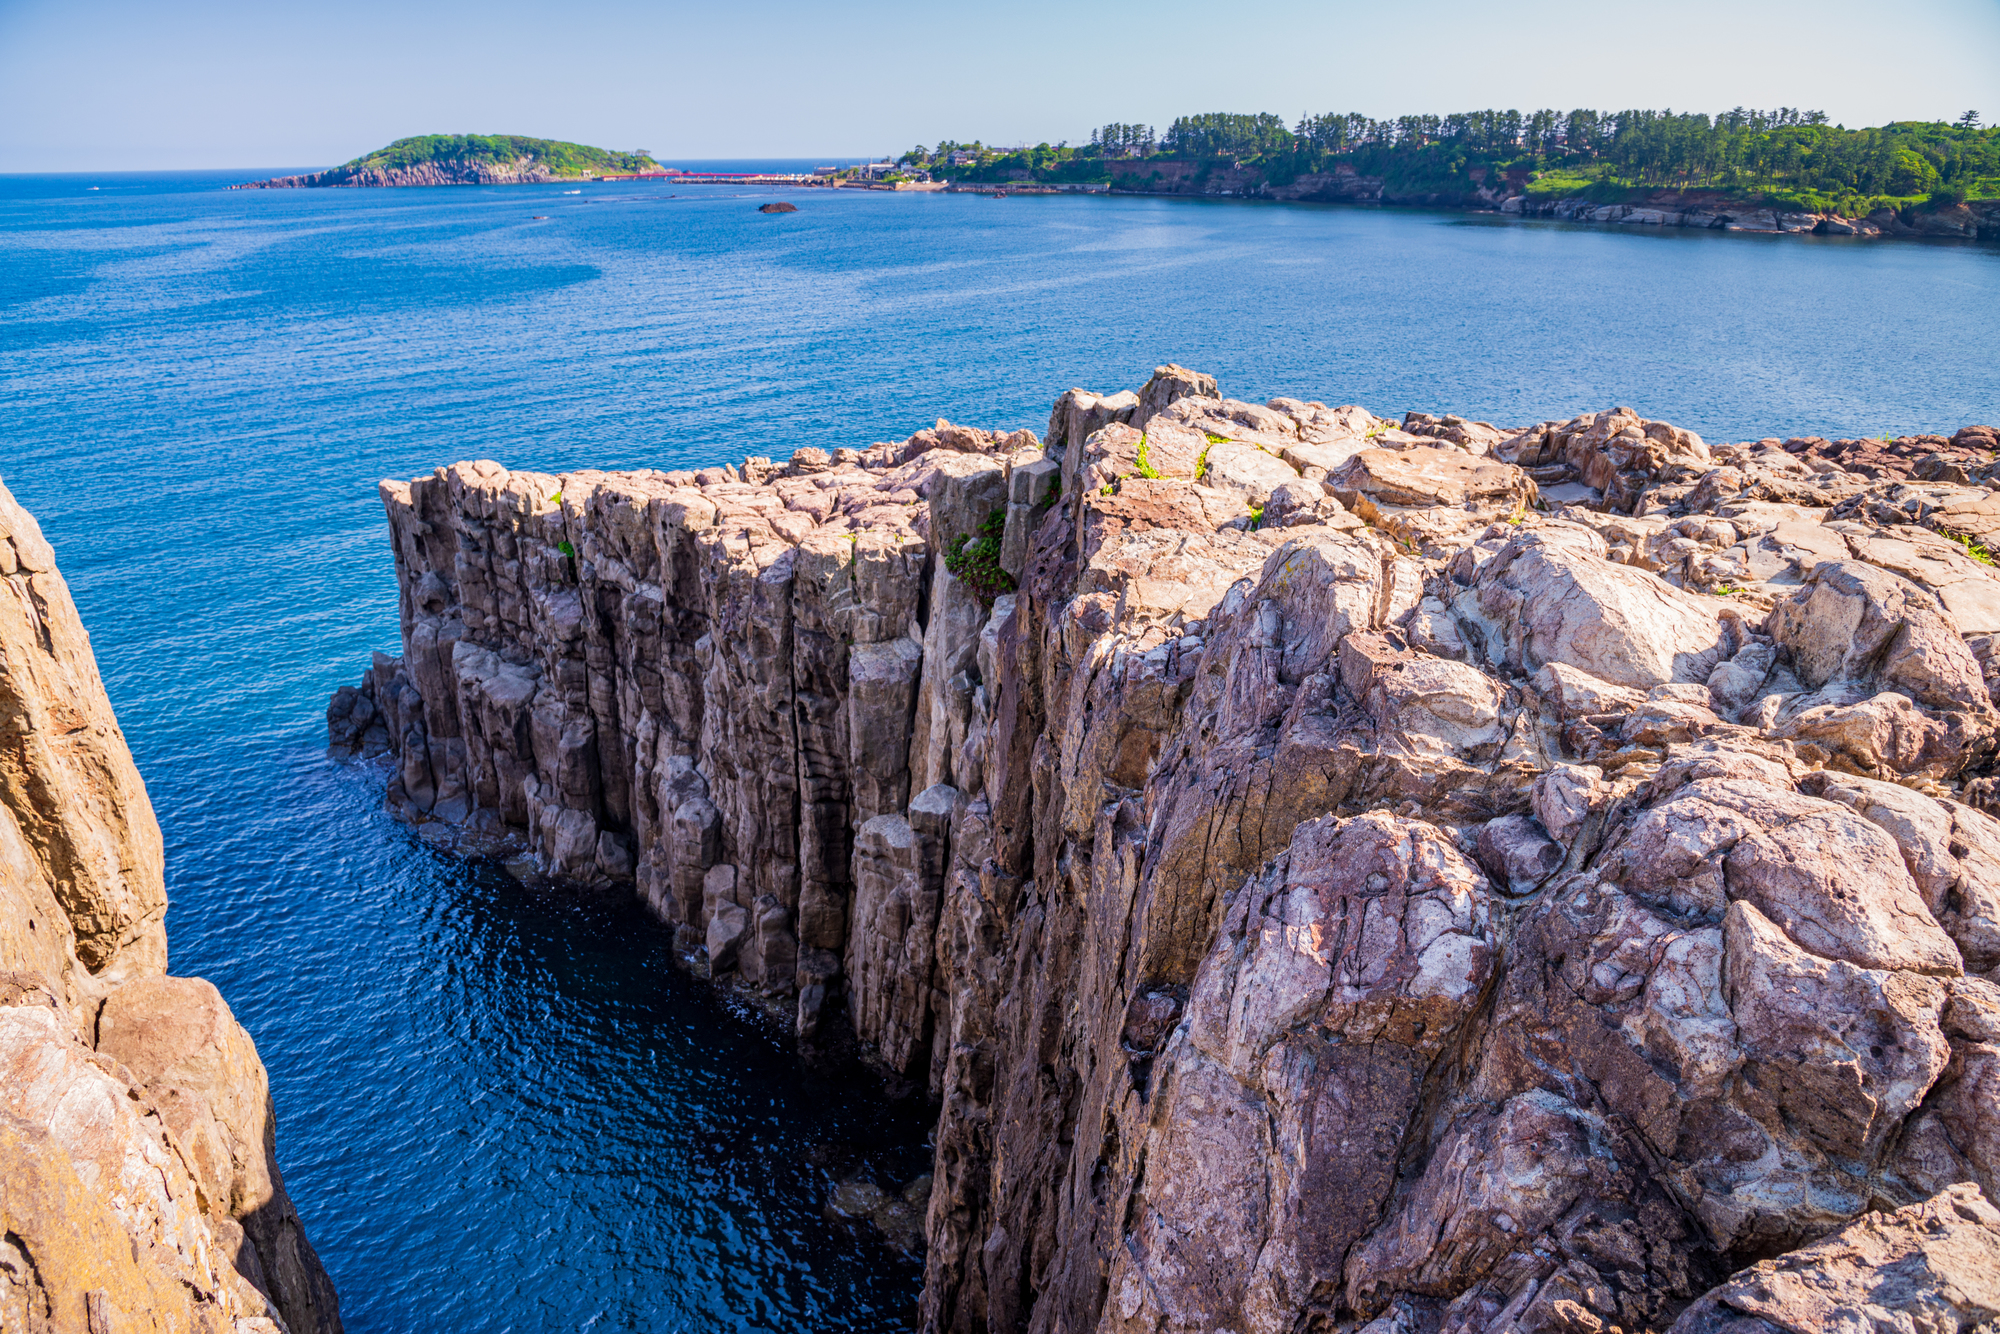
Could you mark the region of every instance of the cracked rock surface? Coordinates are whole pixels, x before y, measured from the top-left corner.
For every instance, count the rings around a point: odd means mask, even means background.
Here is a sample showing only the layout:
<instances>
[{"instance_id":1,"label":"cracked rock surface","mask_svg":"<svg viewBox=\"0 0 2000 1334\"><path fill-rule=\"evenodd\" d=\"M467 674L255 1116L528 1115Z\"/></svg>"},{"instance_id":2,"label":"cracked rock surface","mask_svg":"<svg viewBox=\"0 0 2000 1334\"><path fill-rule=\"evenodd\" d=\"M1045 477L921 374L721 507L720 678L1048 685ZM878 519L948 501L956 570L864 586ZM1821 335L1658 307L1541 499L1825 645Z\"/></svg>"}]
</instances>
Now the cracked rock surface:
<instances>
[{"instance_id":1,"label":"cracked rock surface","mask_svg":"<svg viewBox=\"0 0 2000 1334\"><path fill-rule=\"evenodd\" d=\"M214 986L199 978L168 977L161 833L103 687L86 634L50 548L32 517L0 487L0 1329L28 1334L91 1334L146 1329L232 1334L339 1334L338 1302L278 1173L268 1080L255 1048Z\"/></svg>"},{"instance_id":2,"label":"cracked rock surface","mask_svg":"<svg viewBox=\"0 0 2000 1334\"><path fill-rule=\"evenodd\" d=\"M1973 1329L1991 1319L1992 1198L2000 1168L2000 826L1996 785L2000 499L1959 463L1991 433L1962 432L1943 462L1880 442L1711 444L1623 408L1525 429L1289 399L1235 402L1209 376L1168 365L1136 392L1062 394L1043 440L941 423L904 441L691 471L531 475L476 461L383 487L401 590L404 646L329 705L332 741L390 765L389 803L436 846L520 860L556 877L629 883L673 927L689 963L781 1010L808 1044L849 1030L878 1065L937 1100L922 1326L933 1331L1601 1331L1829 1328L1865 1308L1888 1329Z\"/></svg>"}]
</instances>

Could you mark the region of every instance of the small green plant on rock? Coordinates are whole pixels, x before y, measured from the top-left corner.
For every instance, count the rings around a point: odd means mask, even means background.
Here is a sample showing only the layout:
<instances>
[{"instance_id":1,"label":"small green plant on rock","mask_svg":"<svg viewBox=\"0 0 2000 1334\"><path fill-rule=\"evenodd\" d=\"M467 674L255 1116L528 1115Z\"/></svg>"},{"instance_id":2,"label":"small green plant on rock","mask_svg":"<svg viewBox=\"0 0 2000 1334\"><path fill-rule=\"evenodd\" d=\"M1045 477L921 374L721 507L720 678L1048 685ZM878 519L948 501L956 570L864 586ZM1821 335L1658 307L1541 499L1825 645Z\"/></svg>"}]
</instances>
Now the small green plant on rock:
<instances>
[{"instance_id":1,"label":"small green plant on rock","mask_svg":"<svg viewBox=\"0 0 2000 1334\"><path fill-rule=\"evenodd\" d=\"M1004 512L996 508L981 524L976 535L960 535L944 556L946 569L980 598L989 609L997 597L1015 591L1016 579L1000 567L1000 547L1005 524Z\"/></svg>"},{"instance_id":2,"label":"small green plant on rock","mask_svg":"<svg viewBox=\"0 0 2000 1334\"><path fill-rule=\"evenodd\" d=\"M1256 506L1249 509L1249 529L1253 531L1260 527L1263 519L1264 511L1264 506Z\"/></svg>"},{"instance_id":3,"label":"small green plant on rock","mask_svg":"<svg viewBox=\"0 0 2000 1334\"><path fill-rule=\"evenodd\" d=\"M1934 530L1942 536L1960 546L1970 558L1983 565L1994 566L1996 562L1991 551L1984 545L1978 542L1970 535L1942 528Z\"/></svg>"},{"instance_id":4,"label":"small green plant on rock","mask_svg":"<svg viewBox=\"0 0 2000 1334\"><path fill-rule=\"evenodd\" d=\"M1206 442L1196 461L1194 477L1197 482L1204 481L1209 473L1209 453L1216 444L1230 443L1231 438L1211 431L1204 432Z\"/></svg>"},{"instance_id":5,"label":"small green plant on rock","mask_svg":"<svg viewBox=\"0 0 2000 1334\"><path fill-rule=\"evenodd\" d=\"M558 542L556 546L557 551L564 557L573 559L576 555L575 547L566 539Z\"/></svg>"},{"instance_id":6,"label":"small green plant on rock","mask_svg":"<svg viewBox=\"0 0 2000 1334\"><path fill-rule=\"evenodd\" d=\"M1137 477L1156 480L1163 479L1164 475L1150 463L1148 440L1143 433L1136 452Z\"/></svg>"}]
</instances>

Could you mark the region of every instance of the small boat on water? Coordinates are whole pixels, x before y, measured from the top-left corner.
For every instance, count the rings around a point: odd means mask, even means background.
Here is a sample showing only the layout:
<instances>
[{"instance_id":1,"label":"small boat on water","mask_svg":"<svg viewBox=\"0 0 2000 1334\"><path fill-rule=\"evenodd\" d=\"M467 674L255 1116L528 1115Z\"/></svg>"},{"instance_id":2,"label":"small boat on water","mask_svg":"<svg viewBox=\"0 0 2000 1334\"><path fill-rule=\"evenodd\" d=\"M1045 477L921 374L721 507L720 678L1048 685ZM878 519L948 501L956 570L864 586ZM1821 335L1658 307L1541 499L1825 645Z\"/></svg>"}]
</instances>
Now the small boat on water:
<instances>
[{"instance_id":1,"label":"small boat on water","mask_svg":"<svg viewBox=\"0 0 2000 1334\"><path fill-rule=\"evenodd\" d=\"M992 192L989 197L995 199L1003 199L1008 197L1008 193L1003 190Z\"/></svg>"}]
</instances>

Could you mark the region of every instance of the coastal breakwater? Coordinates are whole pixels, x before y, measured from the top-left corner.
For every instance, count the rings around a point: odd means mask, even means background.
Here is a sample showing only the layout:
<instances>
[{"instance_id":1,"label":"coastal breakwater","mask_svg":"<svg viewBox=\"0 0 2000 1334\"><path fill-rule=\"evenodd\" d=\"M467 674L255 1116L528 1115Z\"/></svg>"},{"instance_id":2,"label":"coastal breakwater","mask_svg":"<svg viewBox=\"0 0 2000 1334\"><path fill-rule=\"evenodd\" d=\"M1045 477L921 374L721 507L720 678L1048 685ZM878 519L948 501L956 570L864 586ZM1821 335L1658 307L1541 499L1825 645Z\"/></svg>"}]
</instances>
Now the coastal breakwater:
<instances>
[{"instance_id":1,"label":"coastal breakwater","mask_svg":"<svg viewBox=\"0 0 2000 1334\"><path fill-rule=\"evenodd\" d=\"M804 1044L852 1038L938 1106L922 1325L931 1330L1809 1331L1837 1309L1919 1312L1927 1327L1972 1329L2000 1311L2000 792L2000 579L1991 428L1893 442L1802 439L1719 445L1621 408L1522 430L1297 400L1231 401L1211 378L1169 365L1136 392L1063 394L1042 439L941 423L904 441L698 470L534 474L476 461L382 487L401 595L402 645L328 705L330 740L390 765L388 802L430 844L568 878L629 885L671 926L687 963L783 1015Z\"/></svg>"},{"instance_id":2,"label":"coastal breakwater","mask_svg":"<svg viewBox=\"0 0 2000 1334\"><path fill-rule=\"evenodd\" d=\"M214 986L201 979L169 976L161 835L144 787L110 707L74 604L35 521L0 487L0 1329L35 1334L105 1334L152 1329L224 1334L340 1334L338 1302L282 1182L266 1074L251 1040Z\"/></svg>"}]
</instances>

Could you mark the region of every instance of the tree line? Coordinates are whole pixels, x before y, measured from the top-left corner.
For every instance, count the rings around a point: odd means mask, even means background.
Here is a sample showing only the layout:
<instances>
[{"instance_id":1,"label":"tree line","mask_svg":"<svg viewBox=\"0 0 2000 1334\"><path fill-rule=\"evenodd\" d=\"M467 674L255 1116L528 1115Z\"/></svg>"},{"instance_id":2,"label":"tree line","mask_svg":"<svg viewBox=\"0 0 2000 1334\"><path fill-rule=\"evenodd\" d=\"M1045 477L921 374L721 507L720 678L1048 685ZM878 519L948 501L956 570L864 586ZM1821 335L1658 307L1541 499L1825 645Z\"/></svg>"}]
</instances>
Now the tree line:
<instances>
[{"instance_id":1,"label":"tree line","mask_svg":"<svg viewBox=\"0 0 2000 1334\"><path fill-rule=\"evenodd\" d=\"M1901 122L1850 131L1819 111L1785 107L1766 110L1739 107L1718 115L1657 110L1486 110L1377 120L1357 113L1304 115L1292 126L1273 114L1208 113L1179 117L1159 136L1148 125L1113 123L1092 131L1087 145L1041 144L1032 149L979 150L956 174L1002 180L1023 170L1040 179L1109 179L1111 160L1160 158L1191 162L1203 169L1249 167L1275 183L1344 166L1403 188L1472 191L1475 181L1543 182L1533 193L1607 185L1807 193L1826 199L1931 197L1938 202L2000 195L2000 129L1983 128L1977 113L1968 111L1955 122ZM920 147L904 159L924 166L945 155Z\"/></svg>"}]
</instances>

